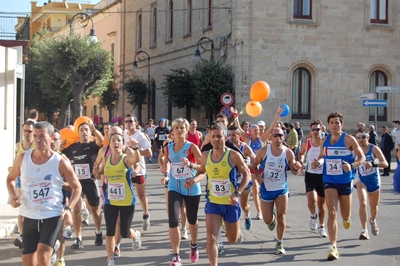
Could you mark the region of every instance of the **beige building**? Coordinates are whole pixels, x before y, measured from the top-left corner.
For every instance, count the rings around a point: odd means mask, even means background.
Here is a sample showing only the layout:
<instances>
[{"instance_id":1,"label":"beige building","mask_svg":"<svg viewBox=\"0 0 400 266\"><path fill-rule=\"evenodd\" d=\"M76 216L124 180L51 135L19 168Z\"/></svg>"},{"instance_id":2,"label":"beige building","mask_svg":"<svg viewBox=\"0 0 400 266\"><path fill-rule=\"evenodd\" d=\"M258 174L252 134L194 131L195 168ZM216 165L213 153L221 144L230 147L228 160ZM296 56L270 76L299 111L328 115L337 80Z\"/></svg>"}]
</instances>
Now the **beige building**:
<instances>
[{"instance_id":1,"label":"beige building","mask_svg":"<svg viewBox=\"0 0 400 266\"><path fill-rule=\"evenodd\" d=\"M358 121L373 123L375 116L375 108L364 107L359 95L373 93L375 98L388 100L388 107L377 107L378 125L390 125L392 120L400 116L399 93L375 93L375 86L397 86L400 76L399 61L400 48L399 23L400 5L395 1L363 0L346 1L294 0L273 1L269 0L154 0L122 1L122 8L126 11L122 17L121 48L121 73L127 75L132 72L132 64L138 51L144 51L149 53L152 91L156 95L150 102L150 107L143 107L143 120L150 116L154 118L167 117L173 118L183 115L184 110L170 110L160 88L163 81L163 75L174 69L183 67L192 70L195 65L193 58L197 43L203 36L214 40L214 55L217 60L224 60L233 67L234 74L235 104L236 108L241 111L249 100L249 91L253 83L259 80L268 82L272 90L271 96L261 104L265 110L258 118L250 118L243 112L239 119L255 122L261 119L270 122L277 107L284 103L290 106L292 112L281 120L288 121L298 120L305 128L313 118L325 121L329 112L338 111L345 115L345 129L353 129ZM140 75L147 81L147 61L138 62ZM199 126L204 126L205 120L204 111L192 112L192 116L200 121ZM126 113L130 111L126 103L119 106L118 113ZM209 59L210 52L200 49L203 58Z\"/></svg>"}]
</instances>

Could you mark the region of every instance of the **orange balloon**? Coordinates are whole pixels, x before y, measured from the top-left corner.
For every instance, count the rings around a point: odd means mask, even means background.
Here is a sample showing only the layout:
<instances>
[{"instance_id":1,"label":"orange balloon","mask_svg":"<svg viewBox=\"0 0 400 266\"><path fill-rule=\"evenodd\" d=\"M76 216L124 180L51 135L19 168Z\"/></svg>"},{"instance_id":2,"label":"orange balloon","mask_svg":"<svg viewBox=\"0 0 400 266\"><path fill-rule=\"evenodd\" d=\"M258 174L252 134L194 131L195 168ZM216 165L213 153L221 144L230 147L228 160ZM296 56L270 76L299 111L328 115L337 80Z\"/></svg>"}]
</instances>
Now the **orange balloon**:
<instances>
[{"instance_id":1,"label":"orange balloon","mask_svg":"<svg viewBox=\"0 0 400 266\"><path fill-rule=\"evenodd\" d=\"M60 130L62 140L66 140L66 143L65 148L67 147L73 143L75 143L79 141L79 137L77 133L69 128L64 128Z\"/></svg>"},{"instance_id":2,"label":"orange balloon","mask_svg":"<svg viewBox=\"0 0 400 266\"><path fill-rule=\"evenodd\" d=\"M246 105L246 111L248 115L252 117L256 117L260 115L262 111L262 106L259 102L253 101L249 101Z\"/></svg>"},{"instance_id":3,"label":"orange balloon","mask_svg":"<svg viewBox=\"0 0 400 266\"><path fill-rule=\"evenodd\" d=\"M265 100L269 97L270 93L270 86L264 81L256 81L252 86L250 90L250 99L253 101L260 102Z\"/></svg>"},{"instance_id":4,"label":"orange balloon","mask_svg":"<svg viewBox=\"0 0 400 266\"><path fill-rule=\"evenodd\" d=\"M85 116L81 116L77 118L74 123L74 130L77 135L79 135L79 127L82 123L93 124L92 120L89 117Z\"/></svg>"}]
</instances>

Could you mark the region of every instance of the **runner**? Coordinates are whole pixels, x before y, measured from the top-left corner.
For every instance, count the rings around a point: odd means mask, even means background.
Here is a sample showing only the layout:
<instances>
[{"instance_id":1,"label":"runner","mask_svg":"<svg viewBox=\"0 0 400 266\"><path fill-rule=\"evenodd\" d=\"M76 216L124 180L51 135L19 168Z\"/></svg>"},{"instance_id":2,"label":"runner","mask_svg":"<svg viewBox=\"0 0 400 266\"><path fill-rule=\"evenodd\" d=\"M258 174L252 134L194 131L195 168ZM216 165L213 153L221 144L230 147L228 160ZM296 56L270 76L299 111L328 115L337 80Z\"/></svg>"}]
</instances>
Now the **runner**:
<instances>
[{"instance_id":1,"label":"runner","mask_svg":"<svg viewBox=\"0 0 400 266\"><path fill-rule=\"evenodd\" d=\"M17 156L7 178L7 187L11 200L11 205L15 208L20 206L20 214L24 216L22 250L22 260L24 265L50 265L50 260L57 235L59 231L66 212L69 212L77 203L80 197L81 187L79 182L69 161L51 149L51 144L54 128L49 122L39 122L34 125L33 131L35 148ZM62 187L64 180L69 183L72 190L69 205L63 208L62 202L63 198ZM21 202L17 196L15 188L15 179L21 174L21 185L22 197Z\"/></svg>"},{"instance_id":2,"label":"runner","mask_svg":"<svg viewBox=\"0 0 400 266\"><path fill-rule=\"evenodd\" d=\"M310 125L311 138L306 139L306 141L302 143L299 155L299 162L303 165L302 168L305 166L306 170L304 179L308 205L308 208L310 212L310 229L315 231L318 227L318 230L320 237L327 237L324 225L325 211L325 197L322 176L322 167L315 169L311 169L311 163L318 159L320 152L320 142L321 138L320 136L321 126L319 122L313 121ZM317 215L316 208L318 205L318 213ZM316 222L318 217L319 224ZM305 157L305 164L303 162Z\"/></svg>"},{"instance_id":3,"label":"runner","mask_svg":"<svg viewBox=\"0 0 400 266\"><path fill-rule=\"evenodd\" d=\"M156 129L155 130L155 142L157 147L158 153L158 158L160 155L161 151L163 142L168 138L168 135L170 130L167 128L166 123L167 120L163 118L160 118L158 122L158 125Z\"/></svg>"},{"instance_id":4,"label":"runner","mask_svg":"<svg viewBox=\"0 0 400 266\"><path fill-rule=\"evenodd\" d=\"M190 128L188 132L187 139L189 141L193 143L199 147L200 149L202 142L203 138L203 134L199 131L197 131L197 121L193 119L192 118L189 122L190 124Z\"/></svg>"},{"instance_id":5,"label":"runner","mask_svg":"<svg viewBox=\"0 0 400 266\"><path fill-rule=\"evenodd\" d=\"M153 123L153 119L150 118L148 121L148 123L145 127L144 132L149 138L151 143L151 146L152 154L155 154L155 131L156 127ZM149 163L152 163L152 158L149 158Z\"/></svg>"},{"instance_id":6,"label":"runner","mask_svg":"<svg viewBox=\"0 0 400 266\"><path fill-rule=\"evenodd\" d=\"M371 231L374 236L379 235L379 229L376 220L380 195L380 187L381 185L378 167L383 168L387 167L388 163L385 158L381 150L376 146L369 143L369 136L368 131L363 128L359 128L356 137L357 141L366 157L365 163L359 166L357 169L355 182L359 200L359 216L362 228L359 238L361 240L365 240L369 239L367 223L368 216L367 213L367 196L370 207L370 217L369 222L371 226Z\"/></svg>"},{"instance_id":7,"label":"runner","mask_svg":"<svg viewBox=\"0 0 400 266\"><path fill-rule=\"evenodd\" d=\"M207 172L207 200L205 208L206 217L207 239L207 253L210 265L218 265L217 235L223 219L225 221L226 229L226 235L229 242L234 243L238 241L240 234L240 225L239 221L241 212L239 201L240 196L250 180L250 173L241 155L237 152L230 149L225 146L225 142L227 138L225 125L218 123L212 127L210 135L213 149L202 154L200 168L195 177L185 182L185 187L191 188L203 179ZM243 175L243 179L238 187L237 183L238 172Z\"/></svg>"},{"instance_id":8,"label":"runner","mask_svg":"<svg viewBox=\"0 0 400 266\"><path fill-rule=\"evenodd\" d=\"M164 149L165 155L165 168L164 177L169 179L168 184L168 201L169 235L173 252L171 266L178 266L182 265L181 261L180 250L180 242L181 238L179 228L179 215L181 211L182 202L185 202L187 218L189 223L189 229L191 237L191 244L190 259L192 263L197 262L199 256L197 243L198 223L197 217L201 191L200 184L198 184L194 187L188 188L184 187L185 181L194 178L195 172L190 165L188 168L182 161L182 158L188 158L191 163L201 160L201 154L199 148L192 143L186 140L186 135L189 129L189 124L187 120L182 118L177 118L172 123L172 128L174 136L174 141L169 143ZM165 184L165 179L161 182Z\"/></svg>"}]
</instances>

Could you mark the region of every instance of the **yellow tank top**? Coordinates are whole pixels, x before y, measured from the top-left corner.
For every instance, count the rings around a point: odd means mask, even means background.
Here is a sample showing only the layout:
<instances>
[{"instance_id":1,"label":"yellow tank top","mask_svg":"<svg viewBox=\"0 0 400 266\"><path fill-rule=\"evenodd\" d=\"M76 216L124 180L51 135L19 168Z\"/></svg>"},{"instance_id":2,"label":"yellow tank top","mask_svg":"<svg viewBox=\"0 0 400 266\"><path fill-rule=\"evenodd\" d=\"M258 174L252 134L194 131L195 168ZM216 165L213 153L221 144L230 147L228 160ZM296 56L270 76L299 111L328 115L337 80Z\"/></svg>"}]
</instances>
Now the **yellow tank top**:
<instances>
[{"instance_id":1,"label":"yellow tank top","mask_svg":"<svg viewBox=\"0 0 400 266\"><path fill-rule=\"evenodd\" d=\"M229 157L231 149L227 148L222 158L219 162L213 162L212 158L212 154L213 150L210 150L208 154L205 167L207 175L208 200L212 203L226 205L230 205L229 199L231 195L235 189L235 181L234 170L232 173L232 167L229 163Z\"/></svg>"},{"instance_id":2,"label":"yellow tank top","mask_svg":"<svg viewBox=\"0 0 400 266\"><path fill-rule=\"evenodd\" d=\"M18 155L23 153L27 151L27 150L34 149L35 147L34 142L32 142L31 146L27 149L25 150L23 147L23 141L20 141L19 143L18 150L16 152L17 157Z\"/></svg>"},{"instance_id":3,"label":"yellow tank top","mask_svg":"<svg viewBox=\"0 0 400 266\"><path fill-rule=\"evenodd\" d=\"M111 156L107 157L106 163L104 171L107 178L107 188L105 192L105 204L108 204L116 206L130 206L135 205L135 199L132 180L131 179L131 174L130 169L125 164L124 160L127 155L123 154L117 164L111 164Z\"/></svg>"}]
</instances>

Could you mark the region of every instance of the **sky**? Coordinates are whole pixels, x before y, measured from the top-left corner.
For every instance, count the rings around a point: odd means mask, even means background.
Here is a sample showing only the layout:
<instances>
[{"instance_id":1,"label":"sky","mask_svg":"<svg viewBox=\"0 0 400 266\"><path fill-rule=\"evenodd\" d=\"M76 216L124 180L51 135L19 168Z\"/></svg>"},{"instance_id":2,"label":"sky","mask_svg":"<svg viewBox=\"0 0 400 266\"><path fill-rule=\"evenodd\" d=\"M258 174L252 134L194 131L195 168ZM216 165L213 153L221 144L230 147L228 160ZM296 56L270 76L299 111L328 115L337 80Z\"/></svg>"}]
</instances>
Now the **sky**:
<instances>
[{"instance_id":1,"label":"sky","mask_svg":"<svg viewBox=\"0 0 400 266\"><path fill-rule=\"evenodd\" d=\"M29 3L33 0L0 0L0 13L3 12L7 13L10 12L30 13L31 7L31 3ZM80 0L82 1L76 0L66 1L68 2L72 2L89 3L94 4L100 2L100 0ZM37 6L43 6L43 4L48 2L48 0L36 0L37 2ZM53 2L61 2L64 0L53 0Z\"/></svg>"}]
</instances>

